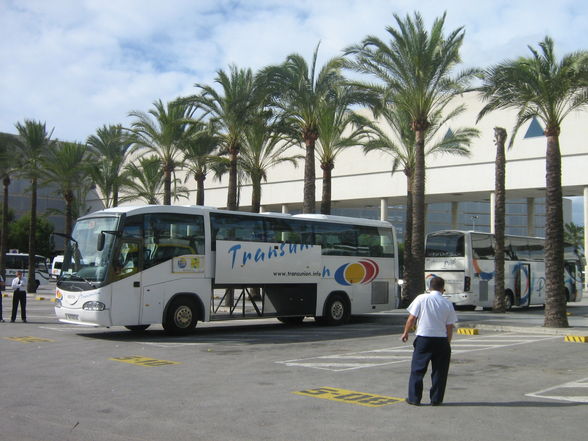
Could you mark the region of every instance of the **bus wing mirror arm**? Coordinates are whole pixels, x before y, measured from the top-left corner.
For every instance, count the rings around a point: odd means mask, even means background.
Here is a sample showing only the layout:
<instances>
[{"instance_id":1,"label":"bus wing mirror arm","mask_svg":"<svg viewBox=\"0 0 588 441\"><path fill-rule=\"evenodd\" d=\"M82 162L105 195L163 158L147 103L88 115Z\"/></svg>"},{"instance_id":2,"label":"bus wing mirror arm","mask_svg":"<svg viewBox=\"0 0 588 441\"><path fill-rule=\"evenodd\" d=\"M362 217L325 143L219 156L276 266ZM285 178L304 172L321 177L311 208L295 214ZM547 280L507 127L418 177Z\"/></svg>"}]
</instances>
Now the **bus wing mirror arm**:
<instances>
[{"instance_id":1,"label":"bus wing mirror arm","mask_svg":"<svg viewBox=\"0 0 588 441\"><path fill-rule=\"evenodd\" d=\"M120 236L120 232L119 231L111 230L103 230L105 231L101 231L98 237L97 246L97 251L101 251L104 249L105 241L105 234L111 234L116 236Z\"/></svg>"}]
</instances>

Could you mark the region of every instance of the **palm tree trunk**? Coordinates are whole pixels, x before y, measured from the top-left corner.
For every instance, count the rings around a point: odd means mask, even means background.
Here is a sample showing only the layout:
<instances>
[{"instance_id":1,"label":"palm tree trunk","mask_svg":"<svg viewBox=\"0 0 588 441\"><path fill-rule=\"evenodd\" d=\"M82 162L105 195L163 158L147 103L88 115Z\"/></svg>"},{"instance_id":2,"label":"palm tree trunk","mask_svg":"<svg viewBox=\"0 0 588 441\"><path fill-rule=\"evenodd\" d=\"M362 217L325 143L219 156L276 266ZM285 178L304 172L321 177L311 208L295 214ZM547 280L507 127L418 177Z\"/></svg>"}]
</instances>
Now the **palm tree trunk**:
<instances>
[{"instance_id":1,"label":"palm tree trunk","mask_svg":"<svg viewBox=\"0 0 588 441\"><path fill-rule=\"evenodd\" d=\"M261 178L257 176L251 176L252 182L252 193L251 212L256 213L260 213L261 199Z\"/></svg>"},{"instance_id":2,"label":"palm tree trunk","mask_svg":"<svg viewBox=\"0 0 588 441\"><path fill-rule=\"evenodd\" d=\"M493 308L493 312L505 313L505 275L504 271L505 259L505 171L506 163L505 154L506 130L499 127L494 127L496 150L495 181L495 205L494 209L495 215L494 223L495 245L495 294Z\"/></svg>"},{"instance_id":3,"label":"palm tree trunk","mask_svg":"<svg viewBox=\"0 0 588 441\"><path fill-rule=\"evenodd\" d=\"M412 262L412 236L413 214L413 171L406 167L404 173L405 173L407 180L407 195L405 220L404 239L404 250L403 254L404 266L404 272L403 277L406 278L411 274ZM404 307L408 306L410 302L410 298L408 286L405 283L401 292L401 306Z\"/></svg>"},{"instance_id":4,"label":"palm tree trunk","mask_svg":"<svg viewBox=\"0 0 588 441\"><path fill-rule=\"evenodd\" d=\"M36 240L36 229L37 207L37 178L33 178L31 182L31 208L29 230L29 247L28 252L29 256L27 280L27 291L30 293L36 293L35 270Z\"/></svg>"},{"instance_id":5,"label":"palm tree trunk","mask_svg":"<svg viewBox=\"0 0 588 441\"><path fill-rule=\"evenodd\" d=\"M67 191L64 195L65 205L66 203L65 210L65 234L70 238L73 228L73 212L72 208L73 206L74 196L72 191Z\"/></svg>"},{"instance_id":6,"label":"palm tree trunk","mask_svg":"<svg viewBox=\"0 0 588 441\"><path fill-rule=\"evenodd\" d=\"M332 186L332 171L335 165L331 162L321 164L321 169L323 170L322 187L321 214L325 214L327 215L331 214L331 208Z\"/></svg>"},{"instance_id":7,"label":"palm tree trunk","mask_svg":"<svg viewBox=\"0 0 588 441\"><path fill-rule=\"evenodd\" d=\"M236 211L238 207L237 206L237 160L239 151L238 148L231 148L230 151L230 157L229 180L228 186L227 205L227 209L230 210Z\"/></svg>"},{"instance_id":8,"label":"palm tree trunk","mask_svg":"<svg viewBox=\"0 0 588 441\"><path fill-rule=\"evenodd\" d=\"M564 289L563 226L562 192L561 185L561 157L559 145L559 128L553 129L548 128L545 132L547 139L546 168L546 221L545 244L546 301L544 327L560 327L565 328L569 326L566 314L566 298Z\"/></svg>"},{"instance_id":9,"label":"palm tree trunk","mask_svg":"<svg viewBox=\"0 0 588 441\"><path fill-rule=\"evenodd\" d=\"M315 143L318 136L312 134L305 134L305 138L306 154L305 159L304 182L304 188L303 213L306 214L315 212L315 194L316 190L315 181Z\"/></svg>"},{"instance_id":10,"label":"palm tree trunk","mask_svg":"<svg viewBox=\"0 0 588 441\"><path fill-rule=\"evenodd\" d=\"M425 136L425 129L418 127L415 130L416 143L415 141L415 166L413 180L413 212L412 241L411 248L412 252L409 279L408 281L409 289L408 295L410 300L414 299L417 295L423 292L425 288L424 273L424 250L425 228L425 156L424 152Z\"/></svg>"},{"instance_id":11,"label":"palm tree trunk","mask_svg":"<svg viewBox=\"0 0 588 441\"><path fill-rule=\"evenodd\" d=\"M194 176L197 184L196 204L203 207L205 198L205 193L204 182L206 178L205 175L199 174Z\"/></svg>"},{"instance_id":12,"label":"palm tree trunk","mask_svg":"<svg viewBox=\"0 0 588 441\"><path fill-rule=\"evenodd\" d=\"M171 166L167 164L165 165L164 166L164 197L163 204L166 205L171 205L171 186L172 170L172 166Z\"/></svg>"},{"instance_id":13,"label":"palm tree trunk","mask_svg":"<svg viewBox=\"0 0 588 441\"><path fill-rule=\"evenodd\" d=\"M6 175L3 180L3 189L2 222L1 227L0 250L0 276L5 280L6 255L8 247L8 200L10 180L10 176Z\"/></svg>"}]
</instances>

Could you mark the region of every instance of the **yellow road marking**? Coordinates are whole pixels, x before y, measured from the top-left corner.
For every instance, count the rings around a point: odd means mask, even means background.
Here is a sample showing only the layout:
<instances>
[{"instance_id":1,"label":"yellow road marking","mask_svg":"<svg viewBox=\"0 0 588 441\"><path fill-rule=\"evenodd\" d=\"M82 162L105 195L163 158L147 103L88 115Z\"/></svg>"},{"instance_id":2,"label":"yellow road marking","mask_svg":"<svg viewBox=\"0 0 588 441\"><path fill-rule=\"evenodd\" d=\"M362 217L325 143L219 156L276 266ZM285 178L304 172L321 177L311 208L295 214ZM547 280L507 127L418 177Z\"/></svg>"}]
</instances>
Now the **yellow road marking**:
<instances>
[{"instance_id":1,"label":"yellow road marking","mask_svg":"<svg viewBox=\"0 0 588 441\"><path fill-rule=\"evenodd\" d=\"M479 330L474 328L458 328L457 331L458 334L465 335L477 335L479 334Z\"/></svg>"},{"instance_id":2,"label":"yellow road marking","mask_svg":"<svg viewBox=\"0 0 588 441\"><path fill-rule=\"evenodd\" d=\"M315 397L329 400L354 404L370 407L380 407L393 404L404 401L404 399L400 398L371 394L331 387L322 387L318 388L294 392L293 393L298 395Z\"/></svg>"},{"instance_id":3,"label":"yellow road marking","mask_svg":"<svg viewBox=\"0 0 588 441\"><path fill-rule=\"evenodd\" d=\"M22 337L4 337L4 339L12 341L20 342L25 343L49 342L54 342L55 340L41 338L29 336L24 336Z\"/></svg>"},{"instance_id":4,"label":"yellow road marking","mask_svg":"<svg viewBox=\"0 0 588 441\"><path fill-rule=\"evenodd\" d=\"M179 362L164 360L160 360L146 357L134 356L128 356L126 357L109 358L110 360L122 362L132 364L149 367L156 367L168 365L173 365L182 364Z\"/></svg>"},{"instance_id":5,"label":"yellow road marking","mask_svg":"<svg viewBox=\"0 0 588 441\"><path fill-rule=\"evenodd\" d=\"M567 337L566 335L564 341L569 342L575 342L584 343L588 343L588 336L578 336L568 335Z\"/></svg>"}]
</instances>

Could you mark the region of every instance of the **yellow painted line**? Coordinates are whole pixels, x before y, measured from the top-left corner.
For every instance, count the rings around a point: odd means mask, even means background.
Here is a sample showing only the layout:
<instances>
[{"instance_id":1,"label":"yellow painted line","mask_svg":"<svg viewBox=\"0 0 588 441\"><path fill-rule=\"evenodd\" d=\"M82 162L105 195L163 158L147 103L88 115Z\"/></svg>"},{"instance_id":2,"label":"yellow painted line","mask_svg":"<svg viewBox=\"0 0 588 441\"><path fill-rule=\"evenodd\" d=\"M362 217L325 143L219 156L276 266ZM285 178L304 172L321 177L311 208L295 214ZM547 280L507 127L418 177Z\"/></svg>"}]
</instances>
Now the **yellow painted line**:
<instances>
[{"instance_id":1,"label":"yellow painted line","mask_svg":"<svg viewBox=\"0 0 588 441\"><path fill-rule=\"evenodd\" d=\"M21 337L4 337L4 339L17 342L28 343L49 342L54 342L55 340L41 338L29 336L25 336Z\"/></svg>"},{"instance_id":2,"label":"yellow painted line","mask_svg":"<svg viewBox=\"0 0 588 441\"><path fill-rule=\"evenodd\" d=\"M584 343L588 343L588 336L578 336L568 335L567 337L566 335L564 341L569 342L575 342Z\"/></svg>"},{"instance_id":3,"label":"yellow painted line","mask_svg":"<svg viewBox=\"0 0 588 441\"><path fill-rule=\"evenodd\" d=\"M293 393L298 395L307 396L318 398L370 407L380 407L405 401L401 398L391 397L360 392L330 387L321 387L319 388L293 392Z\"/></svg>"},{"instance_id":4,"label":"yellow painted line","mask_svg":"<svg viewBox=\"0 0 588 441\"><path fill-rule=\"evenodd\" d=\"M182 364L179 362L164 360L160 360L146 357L134 356L128 356L126 357L109 358L110 360L132 364L137 365L149 367L156 367L168 365L173 365Z\"/></svg>"},{"instance_id":5,"label":"yellow painted line","mask_svg":"<svg viewBox=\"0 0 588 441\"><path fill-rule=\"evenodd\" d=\"M458 328L457 331L458 334L465 335L477 335L479 334L479 330L474 328Z\"/></svg>"}]
</instances>

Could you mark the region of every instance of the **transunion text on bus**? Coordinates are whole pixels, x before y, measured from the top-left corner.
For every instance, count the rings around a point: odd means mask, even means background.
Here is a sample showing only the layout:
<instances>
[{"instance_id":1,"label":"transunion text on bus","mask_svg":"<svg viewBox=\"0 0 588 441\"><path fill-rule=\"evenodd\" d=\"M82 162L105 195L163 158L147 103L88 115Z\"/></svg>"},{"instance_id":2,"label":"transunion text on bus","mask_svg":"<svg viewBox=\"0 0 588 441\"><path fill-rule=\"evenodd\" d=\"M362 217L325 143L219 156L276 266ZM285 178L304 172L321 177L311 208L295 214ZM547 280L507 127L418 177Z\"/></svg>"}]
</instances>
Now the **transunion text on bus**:
<instances>
[{"instance_id":1,"label":"transunion text on bus","mask_svg":"<svg viewBox=\"0 0 588 441\"><path fill-rule=\"evenodd\" d=\"M267 249L259 247L255 252L252 252L241 250L242 245L238 244L232 246L228 251L231 256L231 269L235 268L235 263L239 262L240 266L244 266L249 263L255 263L264 262L265 260L276 259L301 252L313 248L315 245L281 243L279 246L273 245L269 245Z\"/></svg>"}]
</instances>

